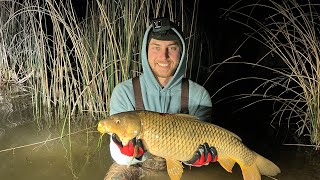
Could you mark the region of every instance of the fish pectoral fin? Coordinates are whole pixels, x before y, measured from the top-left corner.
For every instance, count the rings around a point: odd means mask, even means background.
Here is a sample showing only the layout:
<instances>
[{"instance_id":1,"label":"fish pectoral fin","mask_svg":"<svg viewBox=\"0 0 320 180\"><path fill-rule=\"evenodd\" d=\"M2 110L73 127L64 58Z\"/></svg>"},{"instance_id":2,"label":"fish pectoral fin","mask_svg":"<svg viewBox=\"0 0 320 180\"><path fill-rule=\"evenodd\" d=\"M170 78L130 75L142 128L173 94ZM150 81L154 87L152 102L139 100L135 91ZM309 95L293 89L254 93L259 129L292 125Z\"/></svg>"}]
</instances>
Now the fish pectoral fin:
<instances>
[{"instance_id":1,"label":"fish pectoral fin","mask_svg":"<svg viewBox=\"0 0 320 180\"><path fill-rule=\"evenodd\" d=\"M139 150L139 146L137 145L135 145L134 147L134 151L131 161L132 163L135 157L136 158L137 155Z\"/></svg>"},{"instance_id":2,"label":"fish pectoral fin","mask_svg":"<svg viewBox=\"0 0 320 180\"><path fill-rule=\"evenodd\" d=\"M231 173L232 173L233 166L234 166L236 162L233 160L229 158L220 157L219 156L218 161L223 168L227 171Z\"/></svg>"},{"instance_id":3,"label":"fish pectoral fin","mask_svg":"<svg viewBox=\"0 0 320 180\"><path fill-rule=\"evenodd\" d=\"M136 144L136 139L134 138L132 142L134 146L134 150L131 161L132 163L135 157L136 159L137 153L138 155L139 147L137 143Z\"/></svg>"},{"instance_id":4,"label":"fish pectoral fin","mask_svg":"<svg viewBox=\"0 0 320 180\"><path fill-rule=\"evenodd\" d=\"M167 170L169 176L171 180L180 180L180 179L182 176L183 170L183 166L181 162L180 161L168 158L166 158Z\"/></svg>"}]
</instances>

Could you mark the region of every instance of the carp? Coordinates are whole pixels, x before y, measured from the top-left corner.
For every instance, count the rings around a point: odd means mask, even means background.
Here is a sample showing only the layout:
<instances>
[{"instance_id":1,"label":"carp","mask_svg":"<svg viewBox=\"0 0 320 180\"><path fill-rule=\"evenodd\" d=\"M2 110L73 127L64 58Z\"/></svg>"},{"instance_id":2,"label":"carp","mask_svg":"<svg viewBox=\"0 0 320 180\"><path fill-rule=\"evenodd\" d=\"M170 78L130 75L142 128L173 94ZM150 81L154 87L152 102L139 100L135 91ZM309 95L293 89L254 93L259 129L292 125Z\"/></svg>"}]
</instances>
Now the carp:
<instances>
[{"instance_id":1,"label":"carp","mask_svg":"<svg viewBox=\"0 0 320 180\"><path fill-rule=\"evenodd\" d=\"M116 134L124 145L128 144L131 139L141 139L144 146L147 151L156 156L163 157L166 161L168 174L171 180L180 180L183 172L183 166L182 162L190 160L193 156L199 145L206 142L211 146L215 147L217 151L219 164L227 171L231 173L236 162L240 166L244 180L261 180L261 175L270 176L275 176L280 173L280 169L276 164L255 152L242 143L241 138L235 134L219 126L207 122L201 121L195 116L184 114L179 114L161 113L143 110L137 110L114 114L103 120L99 121L97 129L102 134L108 133L109 135Z\"/></svg>"}]
</instances>

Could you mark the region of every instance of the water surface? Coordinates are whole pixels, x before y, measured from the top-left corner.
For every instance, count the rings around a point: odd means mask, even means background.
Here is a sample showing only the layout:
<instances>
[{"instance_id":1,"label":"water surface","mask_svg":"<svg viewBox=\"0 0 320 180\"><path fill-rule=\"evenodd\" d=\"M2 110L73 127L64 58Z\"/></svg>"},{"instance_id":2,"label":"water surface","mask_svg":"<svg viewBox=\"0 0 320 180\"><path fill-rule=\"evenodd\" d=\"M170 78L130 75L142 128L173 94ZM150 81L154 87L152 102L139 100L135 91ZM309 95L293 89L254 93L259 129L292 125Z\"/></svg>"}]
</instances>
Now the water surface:
<instances>
[{"instance_id":1,"label":"water surface","mask_svg":"<svg viewBox=\"0 0 320 180\"><path fill-rule=\"evenodd\" d=\"M61 134L61 126L55 126L39 128L39 124L34 119L31 106L30 101L23 101L12 98L2 98L5 96L0 92L0 165L0 174L1 180L71 180L75 179L80 180L102 180L113 161L109 153L109 138L106 134L102 139L102 146L98 148L99 134L93 124L85 122L93 122L96 120L85 118L79 119L76 121L83 121L81 125L74 124L71 129L72 135L59 138ZM263 180L271 179L288 180L315 180L320 179L320 152L315 150L311 147L287 146L274 147L270 146L261 146L262 141L258 141L255 145L262 148L256 149L257 152L269 159L279 166L282 172L274 178L263 176ZM242 180L241 170L237 164L233 167L233 173L229 173L222 168L218 163L211 163L210 165L199 168L185 168L183 173L182 180L192 180L196 179L207 180L213 179L218 180ZM170 179L165 171L142 178L148 180L161 179Z\"/></svg>"},{"instance_id":2,"label":"water surface","mask_svg":"<svg viewBox=\"0 0 320 180\"><path fill-rule=\"evenodd\" d=\"M45 180L69 180L73 179L86 180L91 179L102 180L112 162L108 149L108 137L103 137L103 143L101 148L97 148L98 144L99 134L92 129L82 131L62 139L58 138L60 134L59 131L51 130L38 130L36 123L30 122L8 131L0 138L1 150L0 157L1 161L0 170L1 179L6 180ZM265 156L280 167L282 171L275 179L288 180L296 179L307 180L320 179L320 154L311 148L299 148L292 146L283 146L279 151ZM233 173L229 173L222 168L218 163L213 163L207 166L199 168L185 168L182 180L189 180L197 178L204 180L215 179L231 180L242 179L242 175L238 164L233 169ZM156 175L152 176L147 176L143 179L168 179L166 172L160 172ZM273 179L265 176L261 179ZM70 144L70 137L72 143Z\"/></svg>"}]
</instances>

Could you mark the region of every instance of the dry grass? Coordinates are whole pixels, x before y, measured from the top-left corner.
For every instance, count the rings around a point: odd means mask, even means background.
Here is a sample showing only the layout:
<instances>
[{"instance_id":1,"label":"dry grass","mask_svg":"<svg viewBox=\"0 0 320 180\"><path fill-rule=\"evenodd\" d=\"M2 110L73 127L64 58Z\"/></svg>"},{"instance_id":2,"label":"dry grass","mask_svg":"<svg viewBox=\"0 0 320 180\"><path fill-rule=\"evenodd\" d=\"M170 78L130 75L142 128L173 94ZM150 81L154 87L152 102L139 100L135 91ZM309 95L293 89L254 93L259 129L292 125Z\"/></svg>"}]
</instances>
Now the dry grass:
<instances>
[{"instance_id":1,"label":"dry grass","mask_svg":"<svg viewBox=\"0 0 320 180\"><path fill-rule=\"evenodd\" d=\"M197 40L194 36L196 29L196 14L198 1L195 1L194 9L186 12L183 0L179 1L166 0L117 1L95 0L87 4L84 19L79 18L70 0L62 1L44 0L46 1L29 0L19 3L12 1L1 1L0 8L0 52L1 56L0 67L0 84L14 83L24 86L28 89L35 107L35 116L41 117L49 112L54 114L55 119L62 119L47 122L50 124L70 121L72 115L90 114L95 118L108 115L110 94L116 84L141 73L140 50L144 32L151 18L160 16L167 15L174 21L179 19L186 34L188 52L190 57L199 57L196 52L192 51ZM192 58L188 64L192 65Z\"/></svg>"},{"instance_id":2,"label":"dry grass","mask_svg":"<svg viewBox=\"0 0 320 180\"><path fill-rule=\"evenodd\" d=\"M197 38L196 19L198 0L194 1L194 8L185 12L184 1L161 0L111 1L105 0L83 1L88 2L83 20L79 18L76 10L72 5L73 0L26 0L22 1L0 0L0 86L11 85L24 87L26 93L31 96L34 109L33 113L38 123L38 128L56 126L62 129L60 137L18 147L2 150L0 152L36 145L63 138L68 138L69 144L65 148L68 154L69 167L74 175L72 160L72 135L76 124L83 124L95 127L96 120L108 116L109 110L109 101L113 88L119 83L141 73L140 51L145 29L149 26L151 18L168 15L172 21L179 20L186 37L187 52L190 56L188 65L192 67L193 58L197 58L201 52L195 52ZM101 138L98 143L98 149L101 144Z\"/></svg>"},{"instance_id":3,"label":"dry grass","mask_svg":"<svg viewBox=\"0 0 320 180\"><path fill-rule=\"evenodd\" d=\"M293 0L289 0L279 4L277 1L258 1L254 4L237 6L237 4L225 11L230 19L245 26L252 32L248 34L248 39L255 39L270 50L254 63L247 62L246 64L267 69L272 76L258 78L252 77L254 79L263 81L251 94L241 95L241 98L255 97L259 96L263 98L258 101L275 101L276 107L271 125L279 127L285 125L296 131L298 137L308 137L309 143L319 147L320 143L320 94L320 56L319 29L320 17L318 11L320 4L307 1L304 3ZM247 106L253 105L258 102L255 102Z\"/></svg>"}]
</instances>

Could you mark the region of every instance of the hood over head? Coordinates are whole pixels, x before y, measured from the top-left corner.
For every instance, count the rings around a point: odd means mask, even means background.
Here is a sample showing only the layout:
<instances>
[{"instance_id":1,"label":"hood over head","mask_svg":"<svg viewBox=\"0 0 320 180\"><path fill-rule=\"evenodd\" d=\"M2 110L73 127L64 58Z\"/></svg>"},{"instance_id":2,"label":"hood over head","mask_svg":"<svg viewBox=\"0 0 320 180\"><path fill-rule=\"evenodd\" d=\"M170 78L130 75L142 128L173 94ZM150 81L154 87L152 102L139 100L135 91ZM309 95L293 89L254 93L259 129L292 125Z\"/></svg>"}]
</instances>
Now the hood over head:
<instances>
[{"instance_id":1,"label":"hood over head","mask_svg":"<svg viewBox=\"0 0 320 180\"><path fill-rule=\"evenodd\" d=\"M160 40L178 40L180 49L181 49L181 55L179 64L173 76L168 83L163 89L169 89L179 83L180 83L185 74L186 68L186 52L185 41L182 34L173 26L169 26L168 28L169 29L164 32L154 32L153 27L153 25L150 25L145 32L142 45L142 56L141 54L142 62L143 74L145 74L145 77L150 79L145 83L148 83L148 86L156 86L156 87L161 89L162 88L160 84L159 84L150 67L148 62L148 58L147 54L148 46L150 39L152 38Z\"/></svg>"}]
</instances>

